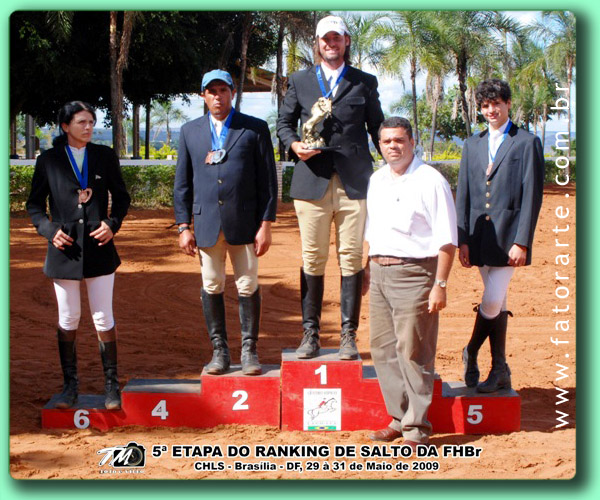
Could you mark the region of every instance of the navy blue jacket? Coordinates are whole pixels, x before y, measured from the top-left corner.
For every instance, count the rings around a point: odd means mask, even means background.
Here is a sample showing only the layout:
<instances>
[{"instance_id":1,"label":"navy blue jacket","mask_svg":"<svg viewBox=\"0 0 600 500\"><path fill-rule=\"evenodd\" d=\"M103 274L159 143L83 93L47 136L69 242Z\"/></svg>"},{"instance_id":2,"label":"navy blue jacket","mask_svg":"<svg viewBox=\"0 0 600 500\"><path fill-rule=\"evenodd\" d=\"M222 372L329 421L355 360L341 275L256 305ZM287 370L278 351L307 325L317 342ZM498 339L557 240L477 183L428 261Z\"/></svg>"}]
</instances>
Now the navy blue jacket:
<instances>
[{"instance_id":1,"label":"navy blue jacket","mask_svg":"<svg viewBox=\"0 0 600 500\"><path fill-rule=\"evenodd\" d=\"M210 247L215 245L221 229L228 244L238 245L252 243L263 220L274 221L276 216L277 194L277 181L273 149L267 122L241 113L234 112L228 135L224 146L227 152L225 159L221 164L206 164L205 159L211 148L211 136L208 114L188 123L181 128L174 188L174 207L176 224L190 223L193 219L197 247Z\"/></svg>"},{"instance_id":2,"label":"navy blue jacket","mask_svg":"<svg viewBox=\"0 0 600 500\"><path fill-rule=\"evenodd\" d=\"M115 235L119 229L130 205L130 198L123 181L118 158L112 149L106 146L89 143L87 147L88 151L88 186L94 191L91 198L86 204L79 204L78 196L79 182L73 171L64 146L58 146L42 153L37 159L30 193L26 206L38 233L48 239L48 246L44 272L49 278L78 280L110 274L121 264L112 239L105 245L99 246L98 241L89 236L90 232L98 228L103 220ZM60 250L53 246L52 241L59 228L74 239L73 245ZM111 212L108 214L109 192L111 196ZM49 199L50 219L46 208Z\"/></svg>"},{"instance_id":3,"label":"navy blue jacket","mask_svg":"<svg viewBox=\"0 0 600 500\"><path fill-rule=\"evenodd\" d=\"M490 176L486 176L488 161L488 129L467 139L463 147L456 200L459 245L468 244L471 265L508 266L508 251L515 243L528 248L526 265L531 265L533 237L543 197L544 162L540 138L512 124L506 138L498 149Z\"/></svg>"},{"instance_id":4,"label":"navy blue jacket","mask_svg":"<svg viewBox=\"0 0 600 500\"><path fill-rule=\"evenodd\" d=\"M323 197L333 173L337 172L349 199L366 199L369 178L373 172L373 159L369 151L368 133L378 149L378 129L384 118L379 99L377 77L349 66L346 74L340 82L332 103L332 114L316 127L328 146L341 146L339 150L321 152L306 161L298 161L294 169L290 193L291 197L306 200L317 200ZM288 87L283 104L280 110L277 126L278 136L289 151L292 143L301 140L298 130L298 120L303 124L310 118L311 108L322 95L316 74L316 69L314 67L292 74L289 78ZM327 91L329 85L324 81Z\"/></svg>"}]
</instances>

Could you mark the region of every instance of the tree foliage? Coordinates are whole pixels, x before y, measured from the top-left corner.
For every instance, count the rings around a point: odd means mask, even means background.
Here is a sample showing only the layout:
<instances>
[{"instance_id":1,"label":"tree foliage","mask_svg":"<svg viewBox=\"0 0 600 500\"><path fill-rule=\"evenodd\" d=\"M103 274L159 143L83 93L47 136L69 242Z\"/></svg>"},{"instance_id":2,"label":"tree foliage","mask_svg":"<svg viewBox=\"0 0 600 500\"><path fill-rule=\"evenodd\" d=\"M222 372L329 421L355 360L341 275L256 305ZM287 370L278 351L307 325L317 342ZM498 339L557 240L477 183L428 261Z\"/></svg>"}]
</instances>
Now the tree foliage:
<instances>
[{"instance_id":1,"label":"tree foliage","mask_svg":"<svg viewBox=\"0 0 600 500\"><path fill-rule=\"evenodd\" d=\"M11 119L19 112L30 114L41 124L54 122L59 106L72 99L84 100L107 111L110 120L109 12L92 12L80 11L61 15L70 22L69 30L56 30L56 16L50 20L48 12L22 11L13 13L10 20L10 65ZM229 70L237 81L240 73L239 49L241 44L243 12L143 12L138 15L133 29L128 64L123 73L124 96L129 103L147 104L153 98L168 99L199 91L203 72L218 67ZM247 52L248 67L261 66L273 52L276 40L275 29L261 13L256 17Z\"/></svg>"}]
</instances>

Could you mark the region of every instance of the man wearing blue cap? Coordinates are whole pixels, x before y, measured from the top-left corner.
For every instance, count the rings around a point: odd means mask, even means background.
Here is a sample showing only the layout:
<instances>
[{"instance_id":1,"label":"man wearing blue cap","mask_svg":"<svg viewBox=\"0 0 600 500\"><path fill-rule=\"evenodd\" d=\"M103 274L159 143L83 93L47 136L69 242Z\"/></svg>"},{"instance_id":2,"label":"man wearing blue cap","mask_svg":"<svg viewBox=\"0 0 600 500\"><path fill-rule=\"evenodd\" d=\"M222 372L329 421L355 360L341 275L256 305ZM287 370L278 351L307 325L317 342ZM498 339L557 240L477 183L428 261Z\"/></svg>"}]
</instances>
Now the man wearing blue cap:
<instances>
[{"instance_id":1,"label":"man wearing blue cap","mask_svg":"<svg viewBox=\"0 0 600 500\"><path fill-rule=\"evenodd\" d=\"M204 75L201 89L209 114L181 126L174 190L174 211L179 234L179 246L186 255L193 256L199 253L203 283L201 293L203 310L210 339L213 346L213 356L206 368L208 374L221 374L229 370L230 360L225 321L224 289L225 285L225 261L228 253L232 263L238 293L242 343L241 360L243 374L258 375L261 371L256 350L259 328L261 302L258 284L258 258L267 252L271 243L271 222L275 220L277 197L277 181L272 143L267 122L235 111L231 105L236 91L230 74L222 70L213 70Z\"/></svg>"},{"instance_id":2,"label":"man wearing blue cap","mask_svg":"<svg viewBox=\"0 0 600 500\"><path fill-rule=\"evenodd\" d=\"M316 65L291 75L286 95L277 121L277 133L284 145L297 160L290 189L299 222L302 245L301 298L303 338L296 352L299 359L312 358L318 355L320 347L319 335L321 310L324 291L324 275L329 252L330 233L332 222L336 232L336 248L341 275L341 332L339 358L343 360L358 359L358 352L355 340L360 316L363 269L363 240L366 216L366 196L369 179L373 171L373 159L369 150L369 134L378 149L378 129L384 118L379 99L377 78L351 66L349 55L351 39L344 21L338 16L327 16L319 21L316 31L315 53ZM310 121L313 106L321 98L329 102L331 113L317 127L317 131L324 140L328 148L315 148L304 142L298 133L298 122L305 124Z\"/></svg>"}]
</instances>

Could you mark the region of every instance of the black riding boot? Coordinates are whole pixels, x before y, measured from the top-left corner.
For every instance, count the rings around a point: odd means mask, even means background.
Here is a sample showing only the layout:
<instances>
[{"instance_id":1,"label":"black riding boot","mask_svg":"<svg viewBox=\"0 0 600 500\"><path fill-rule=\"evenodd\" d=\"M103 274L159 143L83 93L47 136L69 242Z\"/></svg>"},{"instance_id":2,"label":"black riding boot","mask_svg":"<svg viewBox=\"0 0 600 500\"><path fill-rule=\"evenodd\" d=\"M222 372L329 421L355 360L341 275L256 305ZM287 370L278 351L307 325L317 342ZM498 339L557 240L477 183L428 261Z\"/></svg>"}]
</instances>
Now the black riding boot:
<instances>
[{"instance_id":1,"label":"black riding boot","mask_svg":"<svg viewBox=\"0 0 600 500\"><path fill-rule=\"evenodd\" d=\"M121 408L121 401L119 384L117 372L117 342L113 341L107 342L99 341L99 345L105 378L105 408L111 410L117 410Z\"/></svg>"},{"instance_id":2,"label":"black riding boot","mask_svg":"<svg viewBox=\"0 0 600 500\"><path fill-rule=\"evenodd\" d=\"M463 361L464 369L463 374L465 383L467 387L475 387L479 383L480 373L477 362L477 357L479 350L489 335L493 326L495 320L488 319L482 316L479 310L479 305L473 309L477 314L471 338L468 344L463 350Z\"/></svg>"},{"instance_id":3,"label":"black riding boot","mask_svg":"<svg viewBox=\"0 0 600 500\"><path fill-rule=\"evenodd\" d=\"M307 274L301 268L301 293L302 323L304 331L304 335L300 347L296 350L296 354L299 359L307 359L312 358L318 355L320 348L319 338L320 322L324 289L324 276L315 276Z\"/></svg>"},{"instance_id":4,"label":"black riding boot","mask_svg":"<svg viewBox=\"0 0 600 500\"><path fill-rule=\"evenodd\" d=\"M64 382L62 391L55 403L55 408L62 409L66 409L71 407L77 402L78 396L78 383L77 368L76 345L76 330L70 331L66 331L59 328L57 332L59 354L63 375Z\"/></svg>"},{"instance_id":5,"label":"black riding boot","mask_svg":"<svg viewBox=\"0 0 600 500\"><path fill-rule=\"evenodd\" d=\"M241 350L241 359L242 371L244 375L260 375L262 370L259 361L256 349L256 344L258 340L260 322L261 300L260 292L258 288L253 295L249 297L239 296L239 311L241 330L242 349Z\"/></svg>"},{"instance_id":6,"label":"black riding boot","mask_svg":"<svg viewBox=\"0 0 600 500\"><path fill-rule=\"evenodd\" d=\"M358 352L355 340L359 324L362 293L362 284L364 271L361 271L353 275L341 277L341 297L340 301L341 317L341 339L338 357L342 360L354 360L358 358Z\"/></svg>"},{"instance_id":7,"label":"black riding boot","mask_svg":"<svg viewBox=\"0 0 600 500\"><path fill-rule=\"evenodd\" d=\"M210 362L206 367L207 374L218 375L225 373L230 368L230 356L227 342L227 338L225 318L225 313L224 294L209 294L203 288L201 292L202 305L209 337L213 346L213 355Z\"/></svg>"},{"instance_id":8,"label":"black riding boot","mask_svg":"<svg viewBox=\"0 0 600 500\"><path fill-rule=\"evenodd\" d=\"M501 389L511 389L511 372L506 362L505 349L506 344L507 322L508 315L512 316L511 311L503 311L493 320L494 324L490 332L490 343L492 359L492 367L487 380L477 386L477 392L488 393L495 392Z\"/></svg>"},{"instance_id":9,"label":"black riding boot","mask_svg":"<svg viewBox=\"0 0 600 500\"><path fill-rule=\"evenodd\" d=\"M107 331L97 332L101 357L105 379L105 408L111 410L117 410L121 408L121 400L119 384L117 372L117 349L116 330L115 327Z\"/></svg>"}]
</instances>

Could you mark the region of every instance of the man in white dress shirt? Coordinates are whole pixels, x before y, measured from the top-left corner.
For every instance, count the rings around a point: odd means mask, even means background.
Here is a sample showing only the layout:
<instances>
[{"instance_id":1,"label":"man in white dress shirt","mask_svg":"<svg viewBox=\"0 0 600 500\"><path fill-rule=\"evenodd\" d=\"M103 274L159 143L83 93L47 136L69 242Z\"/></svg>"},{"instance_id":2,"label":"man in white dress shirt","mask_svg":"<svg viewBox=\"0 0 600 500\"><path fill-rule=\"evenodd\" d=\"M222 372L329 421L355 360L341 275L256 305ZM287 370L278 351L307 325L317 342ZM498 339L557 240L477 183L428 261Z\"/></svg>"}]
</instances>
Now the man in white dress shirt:
<instances>
[{"instance_id":1,"label":"man in white dress shirt","mask_svg":"<svg viewBox=\"0 0 600 500\"><path fill-rule=\"evenodd\" d=\"M414 154L414 142L410 122L403 118L393 117L385 120L379 130L379 141L382 153L387 164L374 173L370 180L367 196L367 217L366 238L369 244L369 261L366 267L364 293L370 288L370 340L372 356L387 409L392 419L388 427L371 434L371 439L378 441L392 441L403 435L406 443L414 449L417 444L427 444L432 428L427 416L433 393L434 367L438 330L438 314L446 305L447 280L457 245L457 229L454 203L449 184L439 172L419 160Z\"/></svg>"}]
</instances>

